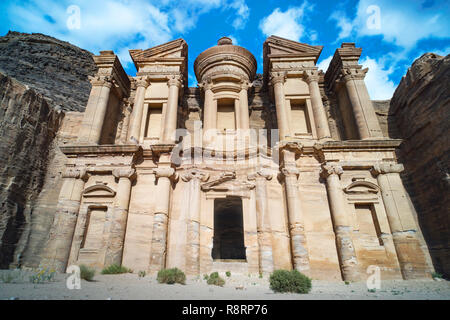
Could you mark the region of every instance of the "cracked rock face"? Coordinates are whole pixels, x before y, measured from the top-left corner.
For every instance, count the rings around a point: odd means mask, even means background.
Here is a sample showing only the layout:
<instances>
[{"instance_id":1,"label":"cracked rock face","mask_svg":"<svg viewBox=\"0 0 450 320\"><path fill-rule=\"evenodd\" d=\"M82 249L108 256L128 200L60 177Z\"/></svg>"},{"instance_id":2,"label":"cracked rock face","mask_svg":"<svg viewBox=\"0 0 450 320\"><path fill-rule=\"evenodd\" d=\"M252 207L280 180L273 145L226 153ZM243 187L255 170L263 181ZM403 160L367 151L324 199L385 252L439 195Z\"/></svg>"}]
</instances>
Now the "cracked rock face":
<instances>
[{"instance_id":1,"label":"cracked rock face","mask_svg":"<svg viewBox=\"0 0 450 320\"><path fill-rule=\"evenodd\" d=\"M8 268L13 259L16 247L22 235L29 225L27 219L31 216L33 204L37 197L44 183L49 148L57 132L63 113L54 110L41 94L0 73L0 268Z\"/></svg>"},{"instance_id":2,"label":"cracked rock face","mask_svg":"<svg viewBox=\"0 0 450 320\"><path fill-rule=\"evenodd\" d=\"M84 111L89 95L91 86L88 80L88 75L95 75L96 67L91 53L68 43L42 34L29 34L10 31L6 36L0 38L0 72L16 79L22 83L28 85L46 97L54 106L58 106L65 111Z\"/></svg>"},{"instance_id":3,"label":"cracked rock face","mask_svg":"<svg viewBox=\"0 0 450 320\"><path fill-rule=\"evenodd\" d=\"M66 159L59 149L58 144L72 138L61 133L62 119L83 114L69 111L83 111L86 105L91 86L87 76L96 74L96 67L91 53L68 43L40 34L30 34L10 32L5 36L0 38L0 269L22 265L35 267L39 265L41 251L47 238L53 219L60 187L61 169Z\"/></svg>"},{"instance_id":4,"label":"cracked rock face","mask_svg":"<svg viewBox=\"0 0 450 320\"><path fill-rule=\"evenodd\" d=\"M450 204L449 188L450 146L449 138L450 116L450 55L444 57L428 52L415 61L401 81L391 100L389 114L393 116L400 136L404 141L400 151L400 161L404 164L407 175L402 177L418 214L418 219L431 254L436 271L450 276L450 218L448 211Z\"/></svg>"}]
</instances>

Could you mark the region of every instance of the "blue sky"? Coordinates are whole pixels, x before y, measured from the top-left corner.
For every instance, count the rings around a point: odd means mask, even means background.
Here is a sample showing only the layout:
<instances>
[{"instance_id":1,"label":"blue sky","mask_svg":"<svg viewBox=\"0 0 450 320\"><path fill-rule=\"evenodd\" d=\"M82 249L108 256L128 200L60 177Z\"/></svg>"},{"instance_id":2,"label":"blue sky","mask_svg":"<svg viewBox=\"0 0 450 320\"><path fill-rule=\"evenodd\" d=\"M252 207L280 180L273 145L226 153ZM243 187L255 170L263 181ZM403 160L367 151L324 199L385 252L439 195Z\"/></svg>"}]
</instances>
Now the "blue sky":
<instances>
[{"instance_id":1,"label":"blue sky","mask_svg":"<svg viewBox=\"0 0 450 320\"><path fill-rule=\"evenodd\" d=\"M135 70L128 53L128 49L145 49L181 37L189 44L189 86L196 86L193 63L198 54L215 44L220 37L229 36L238 44L250 50L258 61L258 72L262 73L262 46L265 39L272 34L309 44L324 46L318 65L325 71L335 50L343 42L354 42L364 50L360 62L369 69L366 82L372 99L389 99L404 74L414 60L426 52L433 52L443 55L450 53L450 6L448 0L325 0L321 1L245 0L62 0L39 0L17 1L3 0L0 4L0 34L5 35L9 30L44 33L72 43L96 54L101 50L114 50L119 56L127 72L134 76Z\"/></svg>"}]
</instances>

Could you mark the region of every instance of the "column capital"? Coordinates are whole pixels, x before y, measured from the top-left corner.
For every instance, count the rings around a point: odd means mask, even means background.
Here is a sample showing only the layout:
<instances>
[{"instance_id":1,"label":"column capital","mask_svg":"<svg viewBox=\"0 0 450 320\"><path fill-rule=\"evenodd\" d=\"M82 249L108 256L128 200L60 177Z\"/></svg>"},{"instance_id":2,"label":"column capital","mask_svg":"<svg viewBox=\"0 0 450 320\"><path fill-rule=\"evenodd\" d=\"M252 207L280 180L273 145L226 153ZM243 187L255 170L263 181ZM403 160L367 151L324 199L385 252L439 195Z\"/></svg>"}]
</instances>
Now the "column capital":
<instances>
[{"instance_id":1,"label":"column capital","mask_svg":"<svg viewBox=\"0 0 450 320\"><path fill-rule=\"evenodd\" d=\"M196 169L192 169L182 174L181 173L181 178L183 181L188 182L194 179L196 179L202 182L206 182L209 178L209 174L205 172Z\"/></svg>"},{"instance_id":2,"label":"column capital","mask_svg":"<svg viewBox=\"0 0 450 320\"><path fill-rule=\"evenodd\" d=\"M136 170L133 168L117 168L112 171L113 176L119 179L122 178L127 178L133 181L136 176Z\"/></svg>"},{"instance_id":3,"label":"column capital","mask_svg":"<svg viewBox=\"0 0 450 320\"><path fill-rule=\"evenodd\" d=\"M345 81L343 82L347 82L351 80L362 80L364 79L367 72L368 72L368 68L363 69L354 67L349 67L341 69L341 78Z\"/></svg>"},{"instance_id":4,"label":"column capital","mask_svg":"<svg viewBox=\"0 0 450 320\"><path fill-rule=\"evenodd\" d=\"M320 173L321 177L325 178L325 179L332 175L335 175L339 177L344 172L342 167L339 165L335 163L329 163L323 165Z\"/></svg>"},{"instance_id":5,"label":"column capital","mask_svg":"<svg viewBox=\"0 0 450 320\"><path fill-rule=\"evenodd\" d=\"M175 176L175 170L171 167L162 167L158 168L155 168L153 171L157 178L165 177L166 178L174 178Z\"/></svg>"},{"instance_id":6,"label":"column capital","mask_svg":"<svg viewBox=\"0 0 450 320\"><path fill-rule=\"evenodd\" d=\"M253 180L271 180L273 175L272 174L270 171L265 168L260 168L257 172L250 174L247 176L248 180L252 181Z\"/></svg>"},{"instance_id":7,"label":"column capital","mask_svg":"<svg viewBox=\"0 0 450 320\"><path fill-rule=\"evenodd\" d=\"M93 76L88 76L89 79L92 86L98 86L111 88L113 83L112 84L113 79L111 75L97 75Z\"/></svg>"},{"instance_id":8,"label":"column capital","mask_svg":"<svg viewBox=\"0 0 450 320\"><path fill-rule=\"evenodd\" d=\"M379 162L375 164L371 170L371 172L374 176L378 176L379 174L396 173L401 173L404 169L404 168L403 164L399 164L390 162Z\"/></svg>"},{"instance_id":9,"label":"column capital","mask_svg":"<svg viewBox=\"0 0 450 320\"><path fill-rule=\"evenodd\" d=\"M178 86L176 87L181 88L182 84L182 80L180 75L171 75L169 76L168 77L168 85L169 87L174 86Z\"/></svg>"},{"instance_id":10,"label":"column capital","mask_svg":"<svg viewBox=\"0 0 450 320\"><path fill-rule=\"evenodd\" d=\"M309 84L312 82L316 82L318 83L320 78L319 73L319 71L314 69L308 69L310 70L305 70L303 74L303 77L308 84Z\"/></svg>"},{"instance_id":11,"label":"column capital","mask_svg":"<svg viewBox=\"0 0 450 320\"><path fill-rule=\"evenodd\" d=\"M271 85L274 85L278 83L284 83L286 79L286 73L284 72L272 72L270 75L270 81Z\"/></svg>"},{"instance_id":12,"label":"column capital","mask_svg":"<svg viewBox=\"0 0 450 320\"><path fill-rule=\"evenodd\" d=\"M240 87L241 91L243 90L247 91L251 86L252 88L252 83L251 83L247 80L242 78L240 81Z\"/></svg>"},{"instance_id":13,"label":"column capital","mask_svg":"<svg viewBox=\"0 0 450 320\"><path fill-rule=\"evenodd\" d=\"M212 90L213 84L213 80L212 82L211 78L208 78L203 81L203 82L198 84L201 89L203 89L204 92L208 90Z\"/></svg>"},{"instance_id":14,"label":"column capital","mask_svg":"<svg viewBox=\"0 0 450 320\"><path fill-rule=\"evenodd\" d=\"M80 179L86 182L89 177L86 168L74 167L68 167L70 168L66 168L66 169L62 175L63 178L71 178Z\"/></svg>"},{"instance_id":15,"label":"column capital","mask_svg":"<svg viewBox=\"0 0 450 320\"><path fill-rule=\"evenodd\" d=\"M279 145L279 149L283 151L286 150L294 153L297 155L302 153L303 149L303 145L301 142L297 141L284 141Z\"/></svg>"},{"instance_id":16,"label":"column capital","mask_svg":"<svg viewBox=\"0 0 450 320\"><path fill-rule=\"evenodd\" d=\"M290 167L285 167L281 169L281 173L282 173L284 177L290 177L294 176L297 179L300 173L300 172L298 168L289 166Z\"/></svg>"},{"instance_id":17,"label":"column capital","mask_svg":"<svg viewBox=\"0 0 450 320\"><path fill-rule=\"evenodd\" d=\"M143 76L135 78L136 87L138 88L140 87L147 88L150 84L150 80L148 76Z\"/></svg>"}]
</instances>

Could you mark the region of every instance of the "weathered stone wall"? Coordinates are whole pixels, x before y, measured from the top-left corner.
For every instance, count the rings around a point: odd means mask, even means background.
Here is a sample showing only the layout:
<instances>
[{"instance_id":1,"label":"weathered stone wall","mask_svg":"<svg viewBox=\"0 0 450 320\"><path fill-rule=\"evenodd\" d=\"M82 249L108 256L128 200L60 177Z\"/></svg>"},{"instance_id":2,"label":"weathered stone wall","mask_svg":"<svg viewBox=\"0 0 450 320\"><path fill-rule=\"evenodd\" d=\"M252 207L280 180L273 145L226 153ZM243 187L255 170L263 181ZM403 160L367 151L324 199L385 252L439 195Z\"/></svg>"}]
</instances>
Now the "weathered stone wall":
<instances>
[{"instance_id":1,"label":"weathered stone wall","mask_svg":"<svg viewBox=\"0 0 450 320\"><path fill-rule=\"evenodd\" d=\"M390 109L390 100L372 100L372 104L374 108L384 137L388 137L394 139L401 139L400 133L398 131L395 121L395 117L391 114Z\"/></svg>"},{"instance_id":2,"label":"weathered stone wall","mask_svg":"<svg viewBox=\"0 0 450 320\"><path fill-rule=\"evenodd\" d=\"M402 177L408 192L411 197L418 215L418 219L432 258L436 271L450 277L450 217L449 213L450 203L450 196L449 192L450 180L449 170L450 164L450 145L449 138L450 116L450 56L442 57L428 52L415 61L397 88L390 103L389 116L395 124L400 136L404 141L399 152L400 162L405 165L405 173Z\"/></svg>"},{"instance_id":3,"label":"weathered stone wall","mask_svg":"<svg viewBox=\"0 0 450 320\"><path fill-rule=\"evenodd\" d=\"M33 213L33 205L43 186L47 167L47 162L49 150L60 124L63 114L53 109L43 96L7 76L0 73L0 189L0 268L7 268L14 258L15 249Z\"/></svg>"},{"instance_id":4,"label":"weathered stone wall","mask_svg":"<svg viewBox=\"0 0 450 320\"><path fill-rule=\"evenodd\" d=\"M84 111L91 87L87 77L96 73L96 66L90 53L66 42L45 35L10 32L5 36L0 38L0 74L0 220L0 268L22 265L35 266L39 265L40 254L48 235L54 215L60 187L60 178L65 159L58 146L71 141L78 135L78 125L82 113L69 111ZM66 113L64 124L60 131L60 124Z\"/></svg>"},{"instance_id":5,"label":"weathered stone wall","mask_svg":"<svg viewBox=\"0 0 450 320\"><path fill-rule=\"evenodd\" d=\"M29 34L10 31L6 36L0 38L0 71L33 88L52 102L55 107L59 105L63 110L74 111L84 111L89 95L91 86L88 80L88 75L95 75L96 67L91 53L66 42L44 35L35 33Z\"/></svg>"}]
</instances>

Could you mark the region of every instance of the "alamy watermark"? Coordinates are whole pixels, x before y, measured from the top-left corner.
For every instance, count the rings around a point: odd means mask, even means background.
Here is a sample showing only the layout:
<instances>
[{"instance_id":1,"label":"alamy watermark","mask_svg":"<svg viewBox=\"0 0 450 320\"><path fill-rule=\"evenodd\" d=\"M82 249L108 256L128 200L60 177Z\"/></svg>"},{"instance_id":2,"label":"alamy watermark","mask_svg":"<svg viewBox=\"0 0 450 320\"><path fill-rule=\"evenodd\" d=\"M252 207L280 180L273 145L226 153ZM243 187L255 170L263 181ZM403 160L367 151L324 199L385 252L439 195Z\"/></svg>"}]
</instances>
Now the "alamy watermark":
<instances>
[{"instance_id":1,"label":"alamy watermark","mask_svg":"<svg viewBox=\"0 0 450 320\"><path fill-rule=\"evenodd\" d=\"M381 11L379 6L375 5L371 5L367 7L366 12L369 16L366 21L366 25L369 30L380 30L381 28Z\"/></svg>"},{"instance_id":2,"label":"alamy watermark","mask_svg":"<svg viewBox=\"0 0 450 320\"><path fill-rule=\"evenodd\" d=\"M67 8L66 13L69 15L66 21L66 25L69 30L72 30L81 29L81 11L79 6L75 5L71 5Z\"/></svg>"}]
</instances>

